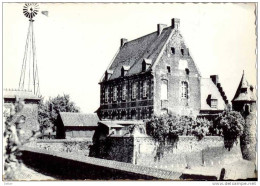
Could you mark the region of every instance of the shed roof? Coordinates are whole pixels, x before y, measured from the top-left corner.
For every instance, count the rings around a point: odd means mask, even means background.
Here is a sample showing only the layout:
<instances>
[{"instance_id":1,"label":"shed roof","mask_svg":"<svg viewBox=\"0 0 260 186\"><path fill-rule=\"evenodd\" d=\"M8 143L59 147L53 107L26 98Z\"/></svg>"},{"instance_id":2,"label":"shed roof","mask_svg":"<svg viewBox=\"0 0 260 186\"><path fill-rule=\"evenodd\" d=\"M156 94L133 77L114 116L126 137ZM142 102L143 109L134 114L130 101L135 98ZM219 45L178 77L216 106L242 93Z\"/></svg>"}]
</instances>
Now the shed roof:
<instances>
[{"instance_id":1,"label":"shed roof","mask_svg":"<svg viewBox=\"0 0 260 186\"><path fill-rule=\"evenodd\" d=\"M97 115L98 114L85 114L79 113L65 112L61 112L59 113L64 126L77 126L82 127L93 126L97 126L99 119Z\"/></svg>"}]
</instances>

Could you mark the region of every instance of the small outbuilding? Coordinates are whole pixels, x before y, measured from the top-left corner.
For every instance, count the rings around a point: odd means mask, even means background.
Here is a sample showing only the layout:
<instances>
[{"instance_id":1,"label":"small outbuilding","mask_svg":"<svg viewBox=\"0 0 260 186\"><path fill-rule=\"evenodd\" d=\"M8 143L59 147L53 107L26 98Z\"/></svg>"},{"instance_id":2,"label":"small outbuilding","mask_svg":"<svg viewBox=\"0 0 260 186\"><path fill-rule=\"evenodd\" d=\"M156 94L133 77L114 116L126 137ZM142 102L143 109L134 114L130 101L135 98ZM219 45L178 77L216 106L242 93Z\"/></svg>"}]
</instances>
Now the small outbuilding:
<instances>
[{"instance_id":1,"label":"small outbuilding","mask_svg":"<svg viewBox=\"0 0 260 186\"><path fill-rule=\"evenodd\" d=\"M99 121L97 114L84 114L80 113L64 112L60 112L57 119L57 128L56 135L57 139L61 139L80 138L87 138L92 140L93 135L98 125L97 124Z\"/></svg>"}]
</instances>

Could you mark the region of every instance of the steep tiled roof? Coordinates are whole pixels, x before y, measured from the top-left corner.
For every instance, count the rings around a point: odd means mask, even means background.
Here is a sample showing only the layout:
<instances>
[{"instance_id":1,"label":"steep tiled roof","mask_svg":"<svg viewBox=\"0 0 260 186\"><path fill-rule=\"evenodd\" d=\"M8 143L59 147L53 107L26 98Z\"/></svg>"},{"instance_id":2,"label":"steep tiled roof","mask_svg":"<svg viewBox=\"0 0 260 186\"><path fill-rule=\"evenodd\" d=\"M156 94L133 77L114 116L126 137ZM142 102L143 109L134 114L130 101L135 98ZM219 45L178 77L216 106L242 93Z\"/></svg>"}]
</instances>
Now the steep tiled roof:
<instances>
[{"instance_id":1,"label":"steep tiled roof","mask_svg":"<svg viewBox=\"0 0 260 186\"><path fill-rule=\"evenodd\" d=\"M61 112L59 113L60 115L64 126L97 126L97 124L99 121L98 116L95 114L83 114L79 113L65 112Z\"/></svg>"},{"instance_id":2,"label":"steep tiled roof","mask_svg":"<svg viewBox=\"0 0 260 186\"><path fill-rule=\"evenodd\" d=\"M252 86L250 86L250 85L246 79L244 73L243 74L237 90L234 97L232 101L256 101L256 97L253 91L253 89L251 91ZM245 92L241 91L242 89L246 89L247 91Z\"/></svg>"},{"instance_id":3,"label":"steep tiled roof","mask_svg":"<svg viewBox=\"0 0 260 186\"><path fill-rule=\"evenodd\" d=\"M218 87L216 86L210 78L201 78L201 110L224 110L225 106L225 102L222 97L220 92L219 91ZM218 107L216 108L212 108L207 102L207 100L209 96L210 94L212 99L217 99L218 101Z\"/></svg>"},{"instance_id":4,"label":"steep tiled roof","mask_svg":"<svg viewBox=\"0 0 260 186\"><path fill-rule=\"evenodd\" d=\"M173 29L172 27L167 27L166 29L165 27L159 36L157 31L126 43L120 48L120 50L114 59L108 70L113 72L112 76L108 79L114 79L120 77L121 73L121 70L122 66L129 66L130 68L126 75L127 76L139 73L142 71L142 61L146 58L150 60L151 60L152 65L154 63L158 56L162 48L165 44L171 33Z\"/></svg>"},{"instance_id":5,"label":"steep tiled roof","mask_svg":"<svg viewBox=\"0 0 260 186\"><path fill-rule=\"evenodd\" d=\"M15 99L17 97L24 99L38 100L42 99L41 98L35 95L34 95L32 91L23 90L15 89L4 89L3 94L4 99Z\"/></svg>"}]
</instances>

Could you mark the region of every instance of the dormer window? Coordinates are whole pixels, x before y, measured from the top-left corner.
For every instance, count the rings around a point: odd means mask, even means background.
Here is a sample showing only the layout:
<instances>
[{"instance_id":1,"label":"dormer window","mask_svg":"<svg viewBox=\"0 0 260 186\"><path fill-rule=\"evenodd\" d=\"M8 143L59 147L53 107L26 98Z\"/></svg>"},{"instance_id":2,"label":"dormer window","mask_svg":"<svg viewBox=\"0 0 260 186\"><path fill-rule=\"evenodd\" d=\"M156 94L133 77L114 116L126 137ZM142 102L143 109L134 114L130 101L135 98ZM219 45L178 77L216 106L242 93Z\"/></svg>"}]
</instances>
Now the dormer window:
<instances>
[{"instance_id":1,"label":"dormer window","mask_svg":"<svg viewBox=\"0 0 260 186\"><path fill-rule=\"evenodd\" d=\"M151 61L152 60L145 58L142 63L142 72L145 72L151 65Z\"/></svg>"},{"instance_id":2,"label":"dormer window","mask_svg":"<svg viewBox=\"0 0 260 186\"><path fill-rule=\"evenodd\" d=\"M218 100L216 99L211 99L211 108L217 108L218 106Z\"/></svg>"},{"instance_id":3,"label":"dormer window","mask_svg":"<svg viewBox=\"0 0 260 186\"><path fill-rule=\"evenodd\" d=\"M184 49L181 49L181 53L183 57L184 55Z\"/></svg>"},{"instance_id":4,"label":"dormer window","mask_svg":"<svg viewBox=\"0 0 260 186\"><path fill-rule=\"evenodd\" d=\"M212 108L218 108L218 99L214 96L210 94L209 94L206 101L207 101L207 104Z\"/></svg>"},{"instance_id":5,"label":"dormer window","mask_svg":"<svg viewBox=\"0 0 260 186\"><path fill-rule=\"evenodd\" d=\"M127 66L123 65L121 69L121 76L124 77L129 69L130 69L130 66Z\"/></svg>"},{"instance_id":6,"label":"dormer window","mask_svg":"<svg viewBox=\"0 0 260 186\"><path fill-rule=\"evenodd\" d=\"M109 80L113 73L113 71L111 70L107 70L105 73L105 80Z\"/></svg>"}]
</instances>

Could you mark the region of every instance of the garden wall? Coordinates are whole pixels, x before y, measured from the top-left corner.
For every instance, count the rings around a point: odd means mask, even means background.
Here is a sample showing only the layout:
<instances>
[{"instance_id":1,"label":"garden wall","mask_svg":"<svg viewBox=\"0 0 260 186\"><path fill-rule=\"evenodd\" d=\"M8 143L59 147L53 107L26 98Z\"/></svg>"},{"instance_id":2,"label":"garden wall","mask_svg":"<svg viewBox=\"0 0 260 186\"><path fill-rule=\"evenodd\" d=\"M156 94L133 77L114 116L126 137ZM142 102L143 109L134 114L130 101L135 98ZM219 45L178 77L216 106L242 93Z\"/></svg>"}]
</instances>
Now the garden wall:
<instances>
[{"instance_id":1,"label":"garden wall","mask_svg":"<svg viewBox=\"0 0 260 186\"><path fill-rule=\"evenodd\" d=\"M119 161L132 163L134 164L173 170L174 169L182 169L186 167L211 166L221 165L234 162L234 161L241 160L242 156L239 142L233 146L233 147L229 152L224 146L224 141L222 137L212 136L205 136L202 140L198 141L197 137L189 136L181 136L178 141L172 145L161 148L152 138L148 137L124 137L126 138L118 137L110 137L110 146L108 154L113 154L113 159ZM129 149L132 145L133 149L130 154ZM112 159L110 155L109 159Z\"/></svg>"},{"instance_id":2,"label":"garden wall","mask_svg":"<svg viewBox=\"0 0 260 186\"><path fill-rule=\"evenodd\" d=\"M26 145L26 146L40 149L44 149L44 150L57 152L76 153L81 155L88 156L89 154L89 147L92 143L92 141L90 141L82 139L69 139L71 140L63 139L50 139L46 140L37 140Z\"/></svg>"}]
</instances>

